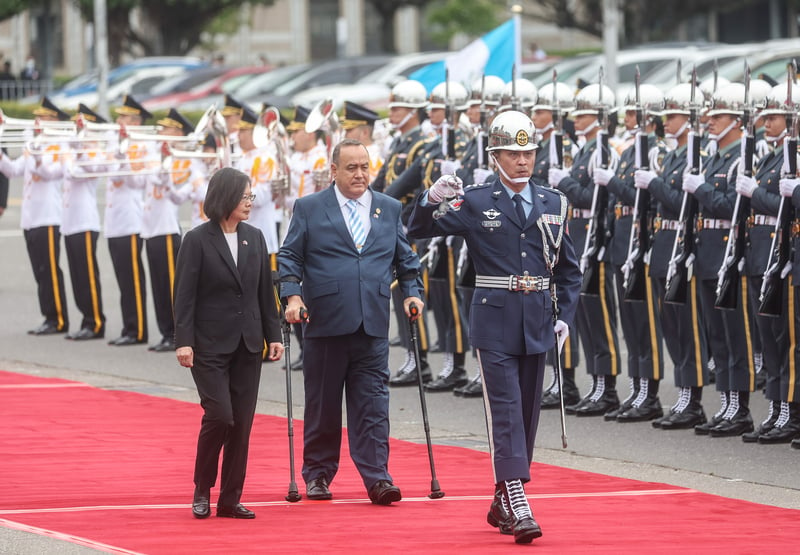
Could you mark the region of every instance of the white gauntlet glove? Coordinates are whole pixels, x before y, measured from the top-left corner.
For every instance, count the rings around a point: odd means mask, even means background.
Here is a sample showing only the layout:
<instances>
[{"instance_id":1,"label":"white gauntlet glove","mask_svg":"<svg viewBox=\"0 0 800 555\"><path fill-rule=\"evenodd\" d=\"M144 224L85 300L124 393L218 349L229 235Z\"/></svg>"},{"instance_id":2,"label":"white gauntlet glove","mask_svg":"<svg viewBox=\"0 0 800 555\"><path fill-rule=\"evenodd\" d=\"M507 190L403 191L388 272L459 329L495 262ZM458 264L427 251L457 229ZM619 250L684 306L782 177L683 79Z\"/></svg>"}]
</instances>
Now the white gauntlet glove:
<instances>
[{"instance_id":1,"label":"white gauntlet glove","mask_svg":"<svg viewBox=\"0 0 800 555\"><path fill-rule=\"evenodd\" d=\"M641 189L647 190L651 181L658 175L652 171L644 170L636 170L634 176L634 183L636 188Z\"/></svg>"},{"instance_id":2,"label":"white gauntlet glove","mask_svg":"<svg viewBox=\"0 0 800 555\"><path fill-rule=\"evenodd\" d=\"M464 195L462 180L456 176L452 175L443 175L432 185L428 192L428 200L433 203L439 203L446 199Z\"/></svg>"},{"instance_id":3,"label":"white gauntlet glove","mask_svg":"<svg viewBox=\"0 0 800 555\"><path fill-rule=\"evenodd\" d=\"M443 160L440 164L440 170L442 175L454 175L461 168L461 164L460 160Z\"/></svg>"},{"instance_id":4,"label":"white gauntlet glove","mask_svg":"<svg viewBox=\"0 0 800 555\"><path fill-rule=\"evenodd\" d=\"M800 178L781 178L779 182L779 190L781 195L785 197L792 197L795 189L800 183Z\"/></svg>"},{"instance_id":5,"label":"white gauntlet glove","mask_svg":"<svg viewBox=\"0 0 800 555\"><path fill-rule=\"evenodd\" d=\"M558 188L559 183L566 177L569 175L569 170L561 168L550 168L548 172L548 181L550 186L554 188Z\"/></svg>"},{"instance_id":6,"label":"white gauntlet glove","mask_svg":"<svg viewBox=\"0 0 800 555\"><path fill-rule=\"evenodd\" d=\"M473 183L478 184L486 183L494 174L492 170L480 168L475 168L473 171Z\"/></svg>"},{"instance_id":7,"label":"white gauntlet glove","mask_svg":"<svg viewBox=\"0 0 800 555\"><path fill-rule=\"evenodd\" d=\"M558 342L558 348L560 352L566 340L569 335L569 327L565 322L561 320L557 320L554 326L554 331L556 335Z\"/></svg>"},{"instance_id":8,"label":"white gauntlet glove","mask_svg":"<svg viewBox=\"0 0 800 555\"><path fill-rule=\"evenodd\" d=\"M602 186L607 186L608 182L614 177L615 173L613 170L600 168L595 168L593 171L593 180L595 185Z\"/></svg>"},{"instance_id":9,"label":"white gauntlet glove","mask_svg":"<svg viewBox=\"0 0 800 555\"><path fill-rule=\"evenodd\" d=\"M737 193L750 199L758 186L756 182L755 178L746 176L742 174L738 174L735 188Z\"/></svg>"},{"instance_id":10,"label":"white gauntlet glove","mask_svg":"<svg viewBox=\"0 0 800 555\"><path fill-rule=\"evenodd\" d=\"M692 174L685 174L683 177L683 182L682 187L683 191L694 194L701 184L702 185L705 181L704 175L700 174L696 175Z\"/></svg>"}]
</instances>

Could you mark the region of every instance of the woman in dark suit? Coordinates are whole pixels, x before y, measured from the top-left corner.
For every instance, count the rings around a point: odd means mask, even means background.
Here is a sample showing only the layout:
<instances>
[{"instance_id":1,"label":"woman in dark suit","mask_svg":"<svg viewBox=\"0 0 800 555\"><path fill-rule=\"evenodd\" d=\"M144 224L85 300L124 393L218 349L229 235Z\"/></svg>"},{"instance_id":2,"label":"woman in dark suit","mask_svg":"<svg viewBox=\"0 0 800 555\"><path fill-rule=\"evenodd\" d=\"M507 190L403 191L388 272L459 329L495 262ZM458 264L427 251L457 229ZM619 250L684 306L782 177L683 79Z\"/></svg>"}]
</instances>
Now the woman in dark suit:
<instances>
[{"instance_id":1,"label":"woman in dark suit","mask_svg":"<svg viewBox=\"0 0 800 555\"><path fill-rule=\"evenodd\" d=\"M215 485L220 453L224 447L217 517L252 519L256 515L240 503L245 476L250 434L256 406L264 341L268 343L269 360L281 359L283 348L265 238L258 229L243 222L249 217L253 199L248 175L231 168L223 168L214 174L209 183L204 208L209 221L186 233L177 261L174 297L176 354L180 365L191 369L204 412L198 442L194 476L195 488L192 510L196 519L210 516L210 488Z\"/></svg>"}]
</instances>

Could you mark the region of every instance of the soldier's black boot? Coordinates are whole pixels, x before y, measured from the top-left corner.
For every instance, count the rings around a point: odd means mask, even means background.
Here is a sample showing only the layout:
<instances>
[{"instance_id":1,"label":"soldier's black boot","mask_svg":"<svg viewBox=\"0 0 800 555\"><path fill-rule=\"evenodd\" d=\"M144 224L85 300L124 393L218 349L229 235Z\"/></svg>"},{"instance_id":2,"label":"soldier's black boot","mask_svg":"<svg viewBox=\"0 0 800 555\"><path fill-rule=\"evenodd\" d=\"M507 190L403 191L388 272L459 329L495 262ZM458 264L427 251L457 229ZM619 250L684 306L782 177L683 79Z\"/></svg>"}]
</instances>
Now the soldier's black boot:
<instances>
[{"instance_id":1,"label":"soldier's black boot","mask_svg":"<svg viewBox=\"0 0 800 555\"><path fill-rule=\"evenodd\" d=\"M580 395L575 380L575 368L566 368L562 370L563 376L562 376L564 395L564 401L565 407L577 404L581 401ZM555 409L560 407L560 397L558 380L554 379L547 391L543 394L541 408L544 409Z\"/></svg>"},{"instance_id":2,"label":"soldier's black boot","mask_svg":"<svg viewBox=\"0 0 800 555\"><path fill-rule=\"evenodd\" d=\"M780 414L781 403L778 401L774 401L770 400L768 404L768 412L766 417L754 431L746 433L741 436L744 443L757 443L760 435L766 434L773 429Z\"/></svg>"},{"instance_id":3,"label":"soldier's black boot","mask_svg":"<svg viewBox=\"0 0 800 555\"><path fill-rule=\"evenodd\" d=\"M542 536L542 532L540 527L533 517L522 483L520 479L507 480L502 483L502 490L511 520L515 543L530 543L534 539Z\"/></svg>"},{"instance_id":4,"label":"soldier's black boot","mask_svg":"<svg viewBox=\"0 0 800 555\"><path fill-rule=\"evenodd\" d=\"M631 390L628 397L622 401L619 407L608 412L604 416L604 420L609 421L615 421L618 415L624 412L630 408L635 400L638 396L640 388L640 380L636 378L629 378Z\"/></svg>"},{"instance_id":5,"label":"soldier's black boot","mask_svg":"<svg viewBox=\"0 0 800 555\"><path fill-rule=\"evenodd\" d=\"M457 387L462 387L468 383L467 374L464 367L465 357L464 353L452 353L446 352L444 355L444 363L441 371L435 380L425 385L425 391L438 392L450 391Z\"/></svg>"},{"instance_id":6,"label":"soldier's black boot","mask_svg":"<svg viewBox=\"0 0 800 555\"><path fill-rule=\"evenodd\" d=\"M789 443L796 439L800 438L800 403L782 401L780 413L772 430L758 437L758 443L763 444Z\"/></svg>"},{"instance_id":7,"label":"soldier's black boot","mask_svg":"<svg viewBox=\"0 0 800 555\"><path fill-rule=\"evenodd\" d=\"M721 423L724 416L727 410L728 404L728 392L719 391L720 399L720 408L706 423L699 424L694 427L695 434L700 435L709 435L711 429Z\"/></svg>"},{"instance_id":8,"label":"soldier's black boot","mask_svg":"<svg viewBox=\"0 0 800 555\"><path fill-rule=\"evenodd\" d=\"M679 399L674 406L670 409L670 413L658 421L653 421L652 425L665 430L688 429L706 423L707 419L701 403L702 387L692 387L690 388L681 388ZM656 422L660 423L656 426Z\"/></svg>"},{"instance_id":9,"label":"soldier's black boot","mask_svg":"<svg viewBox=\"0 0 800 555\"><path fill-rule=\"evenodd\" d=\"M408 350L406 359L396 375L389 380L389 386L412 386L417 385L417 369L413 351ZM431 381L432 377L430 368L427 361L427 351L420 351L420 361L422 368L422 375L424 384Z\"/></svg>"},{"instance_id":10,"label":"soldier's black boot","mask_svg":"<svg viewBox=\"0 0 800 555\"><path fill-rule=\"evenodd\" d=\"M501 534L509 535L513 535L513 523L509 513L508 508L503 491L502 483L498 483L495 490L494 497L487 516L487 523L494 527L498 528Z\"/></svg>"},{"instance_id":11,"label":"soldier's black boot","mask_svg":"<svg viewBox=\"0 0 800 555\"><path fill-rule=\"evenodd\" d=\"M749 391L730 391L728 398L728 407L721 422L709 430L710 437L728 437L739 436L745 433L753 431L754 427L751 415L749 409Z\"/></svg>"},{"instance_id":12,"label":"soldier's black boot","mask_svg":"<svg viewBox=\"0 0 800 555\"><path fill-rule=\"evenodd\" d=\"M597 375L594 390L588 401L575 409L576 416L599 416L604 414L619 407L619 399L615 388L616 382L616 377L609 375Z\"/></svg>"},{"instance_id":13,"label":"soldier's black boot","mask_svg":"<svg viewBox=\"0 0 800 555\"><path fill-rule=\"evenodd\" d=\"M617 417L617 422L637 422L653 420L663 416L663 410L657 395L660 382L656 380L644 378L640 378L640 389L636 398L629 409L620 413Z\"/></svg>"}]
</instances>

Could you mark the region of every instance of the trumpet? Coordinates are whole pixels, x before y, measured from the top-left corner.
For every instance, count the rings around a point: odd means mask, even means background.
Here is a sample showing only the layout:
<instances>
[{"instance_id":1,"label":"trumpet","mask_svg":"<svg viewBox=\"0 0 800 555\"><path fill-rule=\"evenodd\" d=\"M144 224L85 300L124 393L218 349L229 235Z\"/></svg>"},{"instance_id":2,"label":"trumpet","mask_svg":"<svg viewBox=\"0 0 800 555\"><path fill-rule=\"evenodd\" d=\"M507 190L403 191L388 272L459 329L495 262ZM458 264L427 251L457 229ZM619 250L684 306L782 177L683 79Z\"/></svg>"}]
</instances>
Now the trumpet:
<instances>
[{"instance_id":1,"label":"trumpet","mask_svg":"<svg viewBox=\"0 0 800 555\"><path fill-rule=\"evenodd\" d=\"M263 145L270 144L274 145L276 162L276 176L270 183L273 195L277 198L286 198L291 192L290 178L291 172L288 161L289 156L288 135L285 128L281 122L280 113L277 108L271 106L264 109L259 120L259 127L264 130L261 139Z\"/></svg>"}]
</instances>

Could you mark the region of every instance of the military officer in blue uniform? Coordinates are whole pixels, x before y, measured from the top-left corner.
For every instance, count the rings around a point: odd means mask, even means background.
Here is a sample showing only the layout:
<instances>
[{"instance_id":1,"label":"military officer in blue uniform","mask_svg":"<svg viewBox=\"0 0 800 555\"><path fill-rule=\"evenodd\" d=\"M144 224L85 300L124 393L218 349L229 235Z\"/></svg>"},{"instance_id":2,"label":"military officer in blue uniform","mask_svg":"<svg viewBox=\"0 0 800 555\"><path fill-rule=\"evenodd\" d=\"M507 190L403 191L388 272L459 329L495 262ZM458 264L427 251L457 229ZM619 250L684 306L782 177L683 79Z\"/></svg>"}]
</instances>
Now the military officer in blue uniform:
<instances>
[{"instance_id":1,"label":"military officer in blue uniform","mask_svg":"<svg viewBox=\"0 0 800 555\"><path fill-rule=\"evenodd\" d=\"M530 184L535 155L534 128L529 116L513 110L497 115L490 129L489 149L500 174L487 183L475 185L464 190L459 179L451 175L444 175L419 199L409 222L409 235L416 237L463 235L472 255L476 273L476 285L470 314L470 340L478 350L494 473L495 495L487 520L503 532L513 534L516 543L528 543L543 533L534 519L522 485L530 479L530 469L540 408L546 352L555 346L555 335L565 336L576 309L581 279L580 269L566 228L567 200L561 193ZM554 314L553 293L558 300L558 312Z\"/></svg>"}]
</instances>

